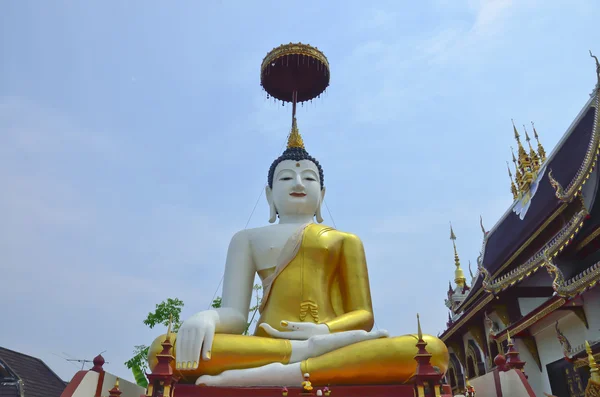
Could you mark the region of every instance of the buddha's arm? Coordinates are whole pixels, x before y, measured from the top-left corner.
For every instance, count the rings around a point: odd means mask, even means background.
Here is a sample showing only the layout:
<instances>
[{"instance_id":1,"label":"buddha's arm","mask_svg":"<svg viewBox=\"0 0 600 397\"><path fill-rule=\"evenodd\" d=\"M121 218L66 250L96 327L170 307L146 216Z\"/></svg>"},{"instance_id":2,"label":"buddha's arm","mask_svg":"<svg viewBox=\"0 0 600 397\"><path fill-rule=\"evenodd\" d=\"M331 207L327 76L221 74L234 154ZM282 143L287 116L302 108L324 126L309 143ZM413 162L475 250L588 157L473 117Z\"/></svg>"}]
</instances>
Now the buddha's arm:
<instances>
[{"instance_id":1,"label":"buddha's arm","mask_svg":"<svg viewBox=\"0 0 600 397\"><path fill-rule=\"evenodd\" d=\"M219 320L216 327L216 333L222 333L241 334L245 331L247 326L248 312L252 295L252 290L255 273L255 268L250 249L250 244L247 233L243 231L237 233L232 239L230 243L227 255L223 284L222 305L217 311L219 314Z\"/></svg>"},{"instance_id":2,"label":"buddha's arm","mask_svg":"<svg viewBox=\"0 0 600 397\"><path fill-rule=\"evenodd\" d=\"M332 333L336 332L352 330L364 330L369 331L373 328L374 320L366 259L363 245L360 239L354 235L347 235L343 242L340 258L340 287L345 313L326 323Z\"/></svg>"}]
</instances>

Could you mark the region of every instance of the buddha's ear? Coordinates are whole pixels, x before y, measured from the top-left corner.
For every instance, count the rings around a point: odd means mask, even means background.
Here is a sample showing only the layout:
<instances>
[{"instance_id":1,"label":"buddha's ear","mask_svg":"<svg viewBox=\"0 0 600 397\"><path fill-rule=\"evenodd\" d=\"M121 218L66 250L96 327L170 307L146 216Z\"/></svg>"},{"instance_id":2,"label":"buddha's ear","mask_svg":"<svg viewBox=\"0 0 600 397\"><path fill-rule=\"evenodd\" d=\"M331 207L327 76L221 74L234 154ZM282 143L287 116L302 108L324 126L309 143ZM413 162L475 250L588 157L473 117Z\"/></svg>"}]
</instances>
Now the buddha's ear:
<instances>
[{"instance_id":1,"label":"buddha's ear","mask_svg":"<svg viewBox=\"0 0 600 397\"><path fill-rule=\"evenodd\" d=\"M324 197L325 195L326 189L324 186L321 191L320 199L319 202L315 216L318 223L322 223L323 222L322 211L322 206L324 202Z\"/></svg>"},{"instance_id":2,"label":"buddha's ear","mask_svg":"<svg viewBox=\"0 0 600 397\"><path fill-rule=\"evenodd\" d=\"M277 217L277 212L274 203L272 193L272 189L267 185L265 188L265 193L270 210L269 221L269 223L273 223L276 221Z\"/></svg>"}]
</instances>

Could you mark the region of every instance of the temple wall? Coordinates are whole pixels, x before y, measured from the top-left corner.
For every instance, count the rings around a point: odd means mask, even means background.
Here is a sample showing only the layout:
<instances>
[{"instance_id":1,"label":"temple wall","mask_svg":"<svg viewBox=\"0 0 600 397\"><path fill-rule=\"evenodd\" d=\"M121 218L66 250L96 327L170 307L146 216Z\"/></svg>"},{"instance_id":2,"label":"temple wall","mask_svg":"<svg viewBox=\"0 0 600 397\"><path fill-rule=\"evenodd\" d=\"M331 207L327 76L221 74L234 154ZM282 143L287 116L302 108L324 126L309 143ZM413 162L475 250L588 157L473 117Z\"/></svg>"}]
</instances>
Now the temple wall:
<instances>
[{"instance_id":1,"label":"temple wall","mask_svg":"<svg viewBox=\"0 0 600 397\"><path fill-rule=\"evenodd\" d=\"M84 375L81 379L77 373L71 382L74 384L66 388L60 397L88 397L95 396L100 376L99 372L89 371L85 371ZM145 393L145 389L133 383L120 379L119 382L119 390L122 392L121 397L139 397ZM108 391L114 387L117 376L104 372L104 379L101 390L101 396L108 396ZM84 371L80 371L82 374Z\"/></svg>"},{"instance_id":2,"label":"temple wall","mask_svg":"<svg viewBox=\"0 0 600 397\"><path fill-rule=\"evenodd\" d=\"M503 396L518 397L532 397L541 396L544 394L539 394L534 390L528 390L522 378L516 370L512 370L507 372L499 372L500 380ZM476 388L477 395L479 395Z\"/></svg>"},{"instance_id":3,"label":"temple wall","mask_svg":"<svg viewBox=\"0 0 600 397\"><path fill-rule=\"evenodd\" d=\"M67 388L61 395L61 397L85 397L94 396L95 394L99 378L99 373L91 371L87 371L77 386L72 392ZM72 381L75 380L75 376Z\"/></svg>"},{"instance_id":4,"label":"temple wall","mask_svg":"<svg viewBox=\"0 0 600 397\"><path fill-rule=\"evenodd\" d=\"M539 373L537 366L530 362L530 357L524 345L518 344L517 346L523 360L527 362L525 369L530 378L530 382L537 395L543 395L543 392L550 393L551 391L549 379L546 370L546 365L561 359L564 357L562 348L557 338L555 328L555 321L558 320L560 329L574 349L583 344L585 340L595 340L600 339L600 289L596 288L583 295L584 301L584 308L589 324L589 328L587 330L581 320L572 312L563 312L566 314L560 317L559 314L554 315L555 320L550 323L546 322L542 325L534 325L530 329L536 340L542 366L542 372L540 377L534 376L534 373Z\"/></svg>"},{"instance_id":5,"label":"temple wall","mask_svg":"<svg viewBox=\"0 0 600 397\"><path fill-rule=\"evenodd\" d=\"M466 332L468 333L463 334L463 342L465 349L464 354L466 359L469 355L469 340L473 340L477 348L476 354L479 361L483 362L485 367L485 372L489 370L483 351L482 347L478 345L476 341L473 337L470 332ZM464 374L467 374L468 371L465 367ZM480 371L479 376L483 375Z\"/></svg>"},{"instance_id":6,"label":"temple wall","mask_svg":"<svg viewBox=\"0 0 600 397\"><path fill-rule=\"evenodd\" d=\"M499 372L499 378L502 394L503 396L518 397L532 397L532 395L523 382L523 380L515 370L511 370L507 372ZM470 381L475 390L477 397L497 397L498 395L496 391L496 382L494 372L486 374ZM543 393L538 395L543 396Z\"/></svg>"},{"instance_id":7,"label":"temple wall","mask_svg":"<svg viewBox=\"0 0 600 397\"><path fill-rule=\"evenodd\" d=\"M528 378L529 383L537 395L542 396L544 391L543 386L544 382L543 381L546 376L540 369L534 359L532 355L527 348L525 344L521 339L515 338L513 342L514 342L515 346L519 353L521 360L526 362L524 370ZM540 360L542 360L542 367L544 366L543 361L540 356ZM538 350L540 347L538 344ZM540 354L541 357L541 351Z\"/></svg>"},{"instance_id":8,"label":"temple wall","mask_svg":"<svg viewBox=\"0 0 600 397\"><path fill-rule=\"evenodd\" d=\"M537 298L518 298L518 302L519 306L522 316L525 316L533 311L546 302L550 298L544 297Z\"/></svg>"},{"instance_id":9,"label":"temple wall","mask_svg":"<svg viewBox=\"0 0 600 397\"><path fill-rule=\"evenodd\" d=\"M596 287L583 295L584 302L583 306L589 325L588 335L588 340L596 340L600 339L600 287Z\"/></svg>"},{"instance_id":10,"label":"temple wall","mask_svg":"<svg viewBox=\"0 0 600 397\"><path fill-rule=\"evenodd\" d=\"M122 392L121 397L139 397L144 394L145 394L146 390L142 387L134 383L120 379L119 380L119 390ZM115 375L105 372L104 381L102 387L102 393L108 395L108 390L112 389L115 383L117 377Z\"/></svg>"}]
</instances>

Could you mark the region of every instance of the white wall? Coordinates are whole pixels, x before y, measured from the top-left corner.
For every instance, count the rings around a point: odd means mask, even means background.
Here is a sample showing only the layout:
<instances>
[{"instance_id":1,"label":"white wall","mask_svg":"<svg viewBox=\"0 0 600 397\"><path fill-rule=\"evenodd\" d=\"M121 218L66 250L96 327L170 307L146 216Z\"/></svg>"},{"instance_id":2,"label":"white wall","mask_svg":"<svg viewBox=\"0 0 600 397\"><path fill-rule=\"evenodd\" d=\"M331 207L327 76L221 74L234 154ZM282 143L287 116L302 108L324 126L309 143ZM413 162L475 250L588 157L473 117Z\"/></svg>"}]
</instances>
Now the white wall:
<instances>
[{"instance_id":1,"label":"white wall","mask_svg":"<svg viewBox=\"0 0 600 397\"><path fill-rule=\"evenodd\" d=\"M503 396L516 397L529 397L529 394L523 384L523 383L514 369L507 372L500 372L500 383ZM491 372L475 379L470 382L475 390L477 397L497 397L494 376L493 372ZM538 395L543 397L543 394Z\"/></svg>"},{"instance_id":2,"label":"white wall","mask_svg":"<svg viewBox=\"0 0 600 397\"><path fill-rule=\"evenodd\" d=\"M541 371L533 357L534 356L530 353L525 344L521 339L515 338L513 342L520 355L520 359L526 363L524 369L527 376L529 382L536 394L536 395L543 396L543 379L546 375ZM538 349L542 349L541 348L538 343ZM540 353L540 360L541 358L541 351Z\"/></svg>"},{"instance_id":3,"label":"white wall","mask_svg":"<svg viewBox=\"0 0 600 397\"><path fill-rule=\"evenodd\" d=\"M543 395L543 392L550 393L551 391L547 372L546 371L546 365L564 357L562 348L556 336L555 326L555 322L558 317L559 327L561 331L569 341L573 348L575 348L586 340L596 340L600 339L600 289L596 288L583 295L584 301L584 308L589 324L589 329L586 329L584 325L578 317L573 313L569 311L556 311L553 317L554 321L532 326L531 331L536 340L542 364L542 375L539 381L532 378L529 362L526 367L532 387L537 395ZM522 358L524 358L523 349L519 349Z\"/></svg>"},{"instance_id":4,"label":"white wall","mask_svg":"<svg viewBox=\"0 0 600 397\"><path fill-rule=\"evenodd\" d=\"M551 298L547 297L537 297L535 298L518 298L518 302L519 306L522 316L525 316L530 313Z\"/></svg>"},{"instance_id":5,"label":"white wall","mask_svg":"<svg viewBox=\"0 0 600 397\"><path fill-rule=\"evenodd\" d=\"M63 396L68 397L90 397L95 395L99 379L99 373L92 371L88 371L80 383L72 394L63 393ZM121 397L138 397L141 395L145 394L145 389L133 383L120 379L119 382L119 388L122 393ZM116 376L109 373L105 372L101 393L102 396L108 396L108 392L115 384Z\"/></svg>"}]
</instances>

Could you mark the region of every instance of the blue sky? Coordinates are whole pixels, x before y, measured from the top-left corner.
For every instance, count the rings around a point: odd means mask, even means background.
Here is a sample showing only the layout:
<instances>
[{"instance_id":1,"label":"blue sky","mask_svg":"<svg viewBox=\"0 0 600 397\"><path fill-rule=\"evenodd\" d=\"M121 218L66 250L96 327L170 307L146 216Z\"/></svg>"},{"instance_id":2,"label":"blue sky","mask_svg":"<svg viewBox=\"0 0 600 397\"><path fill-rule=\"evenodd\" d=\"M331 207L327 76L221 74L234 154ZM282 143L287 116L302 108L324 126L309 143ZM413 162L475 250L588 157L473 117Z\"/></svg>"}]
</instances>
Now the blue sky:
<instances>
[{"instance_id":1,"label":"blue sky","mask_svg":"<svg viewBox=\"0 0 600 397\"><path fill-rule=\"evenodd\" d=\"M207 307L220 280L230 236L245 225L264 186L269 165L281 150L290 126L290 108L267 101L259 85L259 66L266 52L280 44L300 40L320 47L331 63L331 86L325 98L299 109L298 123L308 149L324 166L328 206L338 229L357 233L364 241L368 258L377 325L396 335L415 331L415 313L420 312L424 330L435 335L444 329L447 315L443 302L454 269L448 222L452 220L465 272L468 260L475 262L482 240L478 216L489 230L512 203L506 168L513 143L511 117L520 125L534 122L549 153L586 101L597 79L588 49L600 54L600 33L594 28L600 8L598 1L484 0L434 0L419 2L329 2L305 1L300 3L223 1L204 2L178 1L75 2L4 1L0 6L0 214L0 254L2 317L0 345L40 357L66 380L78 369L57 356L64 355L90 359L105 349L106 370L132 380L123 364L136 344L149 343L162 329L148 330L141 321L163 298L178 297L185 301L184 318ZM269 214L263 195L248 227L265 225ZM326 223L333 223L325 210Z\"/></svg>"}]
</instances>

